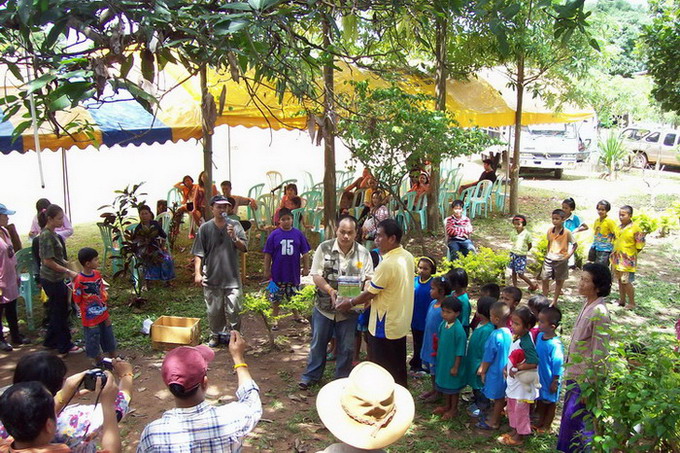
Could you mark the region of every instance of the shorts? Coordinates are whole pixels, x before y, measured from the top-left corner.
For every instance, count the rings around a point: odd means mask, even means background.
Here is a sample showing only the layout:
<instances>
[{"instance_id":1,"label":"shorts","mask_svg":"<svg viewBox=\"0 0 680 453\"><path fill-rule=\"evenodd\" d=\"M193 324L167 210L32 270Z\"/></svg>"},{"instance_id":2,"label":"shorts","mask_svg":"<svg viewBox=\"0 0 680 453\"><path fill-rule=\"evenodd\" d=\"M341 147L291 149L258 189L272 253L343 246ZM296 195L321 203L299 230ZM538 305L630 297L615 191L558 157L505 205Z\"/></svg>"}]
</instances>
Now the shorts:
<instances>
[{"instance_id":1,"label":"shorts","mask_svg":"<svg viewBox=\"0 0 680 453\"><path fill-rule=\"evenodd\" d=\"M611 251L595 251L595 254L593 262L607 266L611 265L610 264L610 259Z\"/></svg>"},{"instance_id":2,"label":"shorts","mask_svg":"<svg viewBox=\"0 0 680 453\"><path fill-rule=\"evenodd\" d=\"M437 391L445 395L454 395L459 394L462 390L462 388L454 389L449 389L435 384L435 387Z\"/></svg>"},{"instance_id":3,"label":"shorts","mask_svg":"<svg viewBox=\"0 0 680 453\"><path fill-rule=\"evenodd\" d=\"M619 279L621 283L626 284L632 284L635 280L635 272L629 272L614 270L615 276Z\"/></svg>"},{"instance_id":4,"label":"shorts","mask_svg":"<svg viewBox=\"0 0 680 453\"><path fill-rule=\"evenodd\" d=\"M507 266L514 272L518 274L524 274L526 270L527 256L525 255L517 255L511 252L510 253L510 261Z\"/></svg>"},{"instance_id":5,"label":"shorts","mask_svg":"<svg viewBox=\"0 0 680 453\"><path fill-rule=\"evenodd\" d=\"M268 298L270 302L278 304L285 299L288 300L296 294L299 291L300 287L291 283L275 282L279 289L275 292L269 292Z\"/></svg>"},{"instance_id":6,"label":"shorts","mask_svg":"<svg viewBox=\"0 0 680 453\"><path fill-rule=\"evenodd\" d=\"M551 280L562 281L567 280L569 273L569 269L568 260L553 260L545 258L541 274L541 279L546 280L553 279Z\"/></svg>"},{"instance_id":7,"label":"shorts","mask_svg":"<svg viewBox=\"0 0 680 453\"><path fill-rule=\"evenodd\" d=\"M102 354L102 350L105 353L113 353L116 349L116 341L113 332L112 324L107 326L105 321L93 327L83 327L85 342L85 350L88 358L96 358Z\"/></svg>"}]
</instances>

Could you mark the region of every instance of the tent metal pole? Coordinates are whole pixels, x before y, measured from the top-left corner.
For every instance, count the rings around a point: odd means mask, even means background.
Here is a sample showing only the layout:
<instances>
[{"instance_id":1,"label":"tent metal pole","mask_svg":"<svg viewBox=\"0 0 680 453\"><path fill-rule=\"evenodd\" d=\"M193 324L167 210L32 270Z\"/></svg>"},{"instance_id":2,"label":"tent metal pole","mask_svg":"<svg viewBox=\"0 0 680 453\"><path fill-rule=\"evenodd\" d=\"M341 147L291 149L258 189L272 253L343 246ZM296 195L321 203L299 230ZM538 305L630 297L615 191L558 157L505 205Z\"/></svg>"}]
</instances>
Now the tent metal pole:
<instances>
[{"instance_id":1,"label":"tent metal pole","mask_svg":"<svg viewBox=\"0 0 680 453\"><path fill-rule=\"evenodd\" d=\"M29 101L31 113L32 123L33 129L35 150L37 154L39 170L41 186L41 188L45 189L45 183L43 170L41 158L41 148L40 144L39 131L37 126L37 122L35 104L34 96L32 92L29 95ZM31 67L27 66L27 78L30 82L30 68Z\"/></svg>"},{"instance_id":2,"label":"tent metal pole","mask_svg":"<svg viewBox=\"0 0 680 453\"><path fill-rule=\"evenodd\" d=\"M231 152L231 128L228 124L227 127L227 134L228 156L228 171L229 181L232 181L232 185L233 184L232 177L232 173Z\"/></svg>"}]
</instances>

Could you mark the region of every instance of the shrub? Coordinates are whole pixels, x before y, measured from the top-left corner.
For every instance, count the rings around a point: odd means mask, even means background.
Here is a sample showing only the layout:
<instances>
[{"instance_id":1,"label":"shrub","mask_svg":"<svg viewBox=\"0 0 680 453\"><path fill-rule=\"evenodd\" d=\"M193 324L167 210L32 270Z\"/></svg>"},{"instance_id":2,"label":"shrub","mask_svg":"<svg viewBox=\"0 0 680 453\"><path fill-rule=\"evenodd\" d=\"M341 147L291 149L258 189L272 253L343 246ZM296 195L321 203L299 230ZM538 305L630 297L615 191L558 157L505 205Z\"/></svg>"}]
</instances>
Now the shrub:
<instances>
[{"instance_id":1,"label":"shrub","mask_svg":"<svg viewBox=\"0 0 680 453\"><path fill-rule=\"evenodd\" d=\"M530 272L538 278L547 252L548 241L545 232L550 228L550 224L544 223L534 229L532 235L533 239L540 237L539 242L534 242L529 254L534 258L527 265ZM592 232L588 231L579 233L576 238L578 245L575 254L575 265L580 268L587 260L587 254L593 239ZM538 227L539 232L535 232Z\"/></svg>"},{"instance_id":2,"label":"shrub","mask_svg":"<svg viewBox=\"0 0 680 453\"><path fill-rule=\"evenodd\" d=\"M595 431L592 447L594 451L651 451L678 452L680 443L680 407L677 403L680 399L680 354L675 347L678 343L671 334L651 333L644 337L645 344L641 344L639 336L632 336L611 347L606 367L589 366L580 385L586 406L593 414L588 421Z\"/></svg>"},{"instance_id":3,"label":"shrub","mask_svg":"<svg viewBox=\"0 0 680 453\"><path fill-rule=\"evenodd\" d=\"M633 217L632 220L637 223L640 228L645 234L649 234L655 231L659 228L659 220L647 212L643 211Z\"/></svg>"},{"instance_id":4,"label":"shrub","mask_svg":"<svg viewBox=\"0 0 680 453\"><path fill-rule=\"evenodd\" d=\"M489 283L494 283L503 284L505 269L509 262L509 253L506 251L497 252L487 247L480 247L477 253L470 253L466 256L459 255L457 259L452 262L445 258L442 259L440 266L441 270L438 274L444 274L453 268L462 268L467 272L470 282L479 285L483 285Z\"/></svg>"}]
</instances>

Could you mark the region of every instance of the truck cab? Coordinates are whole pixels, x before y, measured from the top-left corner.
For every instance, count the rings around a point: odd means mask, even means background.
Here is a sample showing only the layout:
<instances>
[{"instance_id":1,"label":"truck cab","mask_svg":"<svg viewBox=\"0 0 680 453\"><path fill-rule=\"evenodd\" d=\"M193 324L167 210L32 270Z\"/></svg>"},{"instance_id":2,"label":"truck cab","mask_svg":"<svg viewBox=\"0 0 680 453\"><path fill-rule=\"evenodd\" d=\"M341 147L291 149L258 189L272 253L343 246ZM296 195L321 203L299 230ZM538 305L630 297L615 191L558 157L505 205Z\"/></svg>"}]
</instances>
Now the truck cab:
<instances>
[{"instance_id":1,"label":"truck cab","mask_svg":"<svg viewBox=\"0 0 680 453\"><path fill-rule=\"evenodd\" d=\"M583 140L576 125L572 123L557 123L553 124L541 124L522 127L522 132L520 144L520 171L524 168L534 168L552 170L556 178L560 179L565 168L575 168L577 164L586 161L589 155L590 139Z\"/></svg>"}]
</instances>

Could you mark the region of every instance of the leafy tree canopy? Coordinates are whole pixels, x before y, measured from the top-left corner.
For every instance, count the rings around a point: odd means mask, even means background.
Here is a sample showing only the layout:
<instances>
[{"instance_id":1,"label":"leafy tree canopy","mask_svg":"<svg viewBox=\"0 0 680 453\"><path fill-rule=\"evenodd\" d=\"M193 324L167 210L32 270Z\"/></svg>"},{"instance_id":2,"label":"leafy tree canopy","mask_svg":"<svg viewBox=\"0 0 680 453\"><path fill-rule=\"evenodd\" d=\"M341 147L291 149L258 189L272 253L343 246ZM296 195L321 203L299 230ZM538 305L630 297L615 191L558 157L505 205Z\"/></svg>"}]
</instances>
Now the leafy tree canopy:
<instances>
[{"instance_id":1,"label":"leafy tree canopy","mask_svg":"<svg viewBox=\"0 0 680 453\"><path fill-rule=\"evenodd\" d=\"M651 93L665 111L680 113L680 0L656 0L650 4L653 17L652 23L645 27L644 39L647 49L647 63L648 71L656 84Z\"/></svg>"}]
</instances>

